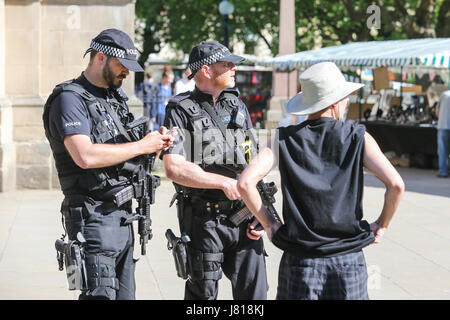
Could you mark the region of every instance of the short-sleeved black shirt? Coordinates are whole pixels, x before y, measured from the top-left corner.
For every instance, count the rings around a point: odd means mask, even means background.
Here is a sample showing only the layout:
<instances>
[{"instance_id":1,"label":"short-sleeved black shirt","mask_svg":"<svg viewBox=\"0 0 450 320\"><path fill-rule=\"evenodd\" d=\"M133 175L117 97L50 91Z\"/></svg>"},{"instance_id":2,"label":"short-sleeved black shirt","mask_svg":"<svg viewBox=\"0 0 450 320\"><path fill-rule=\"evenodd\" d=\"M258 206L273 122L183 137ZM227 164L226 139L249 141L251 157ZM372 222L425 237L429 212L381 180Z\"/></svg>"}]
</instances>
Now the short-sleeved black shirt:
<instances>
[{"instance_id":1,"label":"short-sleeved black shirt","mask_svg":"<svg viewBox=\"0 0 450 320\"><path fill-rule=\"evenodd\" d=\"M55 160L55 164L60 179L69 176L86 173L85 171L76 165L64 145L64 138L69 135L76 134L82 134L91 137L92 123L90 119L86 104L78 94L68 91L63 91L52 101L49 114L49 135L53 138L50 142ZM88 91L95 96L102 99L106 99L107 93L107 89L95 86L88 81L83 74L74 81L82 86ZM83 190L63 190L64 194L70 194L83 192ZM83 184L79 184L76 188L80 188Z\"/></svg>"},{"instance_id":2,"label":"short-sleeved black shirt","mask_svg":"<svg viewBox=\"0 0 450 320\"><path fill-rule=\"evenodd\" d=\"M178 133L173 145L168 150L161 153L161 158L166 154L179 154L186 158L186 160L199 164L205 171L219 174L234 178L236 177L236 174L225 168L217 165L213 163L208 165L201 164L196 157L198 147L206 153L205 146L195 142L194 136L198 129L194 125L191 117L187 114L185 110L175 103L169 102L166 111L164 126L170 129L176 126L179 128ZM212 106L223 123L227 124L227 129L231 129L236 130L231 120L234 108L230 107L225 104L218 103L214 106L213 101L213 97L209 94L201 91L196 87L194 91L190 94L189 99L194 100L201 109L203 103L207 103ZM202 194L204 198L216 200L227 200L225 194L220 190L202 190ZM247 108L245 108L245 122L241 132L246 132L252 129L252 123ZM220 101L224 92L216 100ZM201 192L197 188L196 193ZM218 135L220 134L217 128Z\"/></svg>"},{"instance_id":3,"label":"short-sleeved black shirt","mask_svg":"<svg viewBox=\"0 0 450 320\"><path fill-rule=\"evenodd\" d=\"M279 150L279 165L283 198L283 216L285 224L274 234L273 243L283 250L295 255L311 257L325 257L358 251L375 240L367 221L363 220L362 198L363 192L363 180L364 126L351 121L343 122L328 118L320 118L313 120L307 120L298 125L279 128L279 146L273 149Z\"/></svg>"}]
</instances>

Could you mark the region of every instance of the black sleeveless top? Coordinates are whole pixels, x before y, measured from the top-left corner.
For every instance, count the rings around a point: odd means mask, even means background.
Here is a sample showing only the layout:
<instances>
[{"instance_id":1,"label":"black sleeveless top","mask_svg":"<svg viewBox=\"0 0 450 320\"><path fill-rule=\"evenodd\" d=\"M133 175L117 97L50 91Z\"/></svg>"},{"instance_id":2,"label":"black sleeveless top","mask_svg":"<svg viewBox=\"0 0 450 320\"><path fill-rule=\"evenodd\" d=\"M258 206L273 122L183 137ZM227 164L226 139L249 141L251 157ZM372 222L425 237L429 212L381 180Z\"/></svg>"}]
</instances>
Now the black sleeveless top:
<instances>
[{"instance_id":1,"label":"black sleeveless top","mask_svg":"<svg viewBox=\"0 0 450 320\"><path fill-rule=\"evenodd\" d=\"M307 120L298 125L279 128L279 147L275 146L274 150L279 150L279 162L283 199L283 219L285 223L274 236L273 243L281 249L295 255L310 257L328 257L358 251L372 242L374 238L367 221L362 220L363 172L364 137L365 127L352 121L342 122L327 117L313 120Z\"/></svg>"}]
</instances>

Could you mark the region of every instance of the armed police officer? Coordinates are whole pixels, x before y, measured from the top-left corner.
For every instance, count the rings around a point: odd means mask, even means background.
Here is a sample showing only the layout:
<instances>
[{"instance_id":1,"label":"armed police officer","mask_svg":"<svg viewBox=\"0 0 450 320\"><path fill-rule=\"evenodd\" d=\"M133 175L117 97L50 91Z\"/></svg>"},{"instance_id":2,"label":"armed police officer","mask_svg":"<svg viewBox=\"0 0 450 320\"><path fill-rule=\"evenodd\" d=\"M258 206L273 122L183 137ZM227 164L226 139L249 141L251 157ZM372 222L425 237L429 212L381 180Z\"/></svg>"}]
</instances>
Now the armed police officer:
<instances>
[{"instance_id":1,"label":"armed police officer","mask_svg":"<svg viewBox=\"0 0 450 320\"><path fill-rule=\"evenodd\" d=\"M73 259L81 260L82 267L76 275L83 277L80 286L75 288L81 290L80 299L135 299L135 262L133 258L134 236L132 224L131 200L133 193L131 184L133 176L128 171L123 169L125 161L157 152L169 147L173 141L173 137L167 134L167 129L163 128L158 132L147 133L143 128L140 136L132 133L130 129L134 119L126 103L127 98L120 88L124 79L129 75L129 71L142 72L142 68L136 61L137 52L130 37L122 31L115 29L106 29L94 38L85 54L90 53L89 64L83 73L76 79L58 85L48 99L44 109L43 120L46 134L52 150L62 191L65 197L61 207L65 228L71 244L79 240L83 246L82 259L80 259L79 250ZM68 266L66 262L68 276L72 265Z\"/></svg>"},{"instance_id":2,"label":"armed police officer","mask_svg":"<svg viewBox=\"0 0 450 320\"><path fill-rule=\"evenodd\" d=\"M245 149L247 159L256 153L257 143L253 133L250 117L246 107L239 97L239 92L235 87L236 64L245 59L233 54L224 46L214 41L205 41L192 48L189 59L189 67L193 73L188 77L195 79L196 86L194 91L180 94L169 100L166 111L165 126L169 128L178 127L178 135L172 147L162 153L166 174L173 182L177 191L176 198L181 232L186 234L191 239L187 246L187 265L188 275L185 287L185 299L216 299L218 292L218 281L222 276L222 272L231 280L234 299L267 299L267 283L264 247L262 237L263 231L257 231L256 223L246 222L236 226L229 219L242 204L240 195L237 189L237 175L242 169L236 161L236 151Z\"/></svg>"}]
</instances>

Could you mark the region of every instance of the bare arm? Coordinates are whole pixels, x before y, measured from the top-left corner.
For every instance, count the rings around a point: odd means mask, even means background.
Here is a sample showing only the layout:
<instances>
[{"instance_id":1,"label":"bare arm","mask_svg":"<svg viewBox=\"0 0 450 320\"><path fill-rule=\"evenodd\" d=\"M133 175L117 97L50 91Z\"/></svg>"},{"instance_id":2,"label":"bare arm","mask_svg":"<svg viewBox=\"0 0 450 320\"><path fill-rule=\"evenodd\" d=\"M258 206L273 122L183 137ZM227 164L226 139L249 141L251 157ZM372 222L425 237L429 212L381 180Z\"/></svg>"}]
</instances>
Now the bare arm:
<instances>
[{"instance_id":1,"label":"bare arm","mask_svg":"<svg viewBox=\"0 0 450 320\"><path fill-rule=\"evenodd\" d=\"M165 154L163 157L164 166L167 177L173 181L181 185L194 188L207 189L219 189L223 191L230 200L242 199L237 189L237 180L228 177L213 173L206 172L198 165L188 161L181 155L175 154Z\"/></svg>"},{"instance_id":2,"label":"bare arm","mask_svg":"<svg viewBox=\"0 0 450 320\"><path fill-rule=\"evenodd\" d=\"M238 182L238 189L247 207L256 217L266 231L270 240L272 240L273 235L281 225L272 217L267 213L263 205L261 197L255 185L266 176L276 165L277 161L274 152L266 146L242 173Z\"/></svg>"},{"instance_id":3,"label":"bare arm","mask_svg":"<svg viewBox=\"0 0 450 320\"><path fill-rule=\"evenodd\" d=\"M365 167L381 181L383 182L386 188L383 207L380 215L376 221L370 225L375 234L375 243L379 242L390 222L394 214L397 209L403 194L405 188L403 180L397 171L383 154L378 145L371 135L366 132L365 135L365 146L363 162Z\"/></svg>"},{"instance_id":4,"label":"bare arm","mask_svg":"<svg viewBox=\"0 0 450 320\"><path fill-rule=\"evenodd\" d=\"M158 152L167 147L173 143L173 137L169 135L162 135L156 131L146 135L144 138L138 141L120 144L96 144L92 142L89 136L80 134L67 135L64 139L64 144L75 163L80 167L84 169L107 167L118 164L140 155Z\"/></svg>"}]
</instances>

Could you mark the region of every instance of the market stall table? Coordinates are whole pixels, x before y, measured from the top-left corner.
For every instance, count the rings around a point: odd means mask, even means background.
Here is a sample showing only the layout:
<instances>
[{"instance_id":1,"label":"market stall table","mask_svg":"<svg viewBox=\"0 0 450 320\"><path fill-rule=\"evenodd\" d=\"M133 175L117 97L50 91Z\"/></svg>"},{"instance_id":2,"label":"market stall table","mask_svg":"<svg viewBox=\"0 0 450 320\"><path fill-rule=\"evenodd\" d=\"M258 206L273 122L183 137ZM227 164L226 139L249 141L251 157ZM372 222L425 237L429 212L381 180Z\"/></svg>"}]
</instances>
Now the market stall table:
<instances>
[{"instance_id":1,"label":"market stall table","mask_svg":"<svg viewBox=\"0 0 450 320\"><path fill-rule=\"evenodd\" d=\"M405 154L409 154L410 162L410 166L433 168L435 167L437 158L437 131L436 127L429 125L426 126L394 124L386 121L364 121L360 123L365 125L367 130L375 139L384 153L393 151L399 156Z\"/></svg>"}]
</instances>

